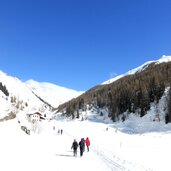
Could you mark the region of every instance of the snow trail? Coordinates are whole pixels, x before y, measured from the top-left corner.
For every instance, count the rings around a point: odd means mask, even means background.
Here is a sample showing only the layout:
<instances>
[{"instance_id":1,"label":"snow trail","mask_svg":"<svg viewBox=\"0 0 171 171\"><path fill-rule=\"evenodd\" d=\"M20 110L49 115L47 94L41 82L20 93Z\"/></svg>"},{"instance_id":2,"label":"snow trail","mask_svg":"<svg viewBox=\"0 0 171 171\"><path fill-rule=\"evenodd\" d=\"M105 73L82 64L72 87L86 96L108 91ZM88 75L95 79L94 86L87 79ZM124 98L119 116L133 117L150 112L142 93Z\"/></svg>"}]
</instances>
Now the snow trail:
<instances>
[{"instance_id":1,"label":"snow trail","mask_svg":"<svg viewBox=\"0 0 171 171\"><path fill-rule=\"evenodd\" d=\"M106 125L101 123L95 123L88 121L83 122L77 121L73 121L69 122L60 120L56 122L56 128L63 128L63 135L59 134L53 130L54 122L43 121L40 127L43 131L39 134L31 133L30 137L21 130L17 120L7 121L9 122L0 123L0 135L1 139L0 146L1 146L0 159L1 163L0 170L7 171L15 170L20 171L35 171L39 170L44 171L69 171L67 170L81 171L93 170L104 171L170 171L169 159L171 138L170 133L163 134L159 133L128 135L116 130L110 126L108 131L106 131ZM79 150L77 157L74 157L71 148L73 140L75 139L79 142L81 138L89 137L90 141L90 152L85 151L83 157L80 157Z\"/></svg>"}]
</instances>

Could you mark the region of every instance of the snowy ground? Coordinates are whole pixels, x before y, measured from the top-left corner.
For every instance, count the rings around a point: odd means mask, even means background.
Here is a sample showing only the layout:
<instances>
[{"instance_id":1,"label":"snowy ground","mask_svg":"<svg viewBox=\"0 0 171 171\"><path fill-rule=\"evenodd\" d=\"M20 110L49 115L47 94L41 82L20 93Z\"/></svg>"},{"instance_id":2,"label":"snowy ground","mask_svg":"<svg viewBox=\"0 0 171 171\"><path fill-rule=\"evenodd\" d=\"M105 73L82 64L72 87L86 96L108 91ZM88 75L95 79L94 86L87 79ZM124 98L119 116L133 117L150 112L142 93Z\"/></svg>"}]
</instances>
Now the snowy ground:
<instances>
[{"instance_id":1,"label":"snowy ground","mask_svg":"<svg viewBox=\"0 0 171 171\"><path fill-rule=\"evenodd\" d=\"M38 134L32 133L30 136L21 131L19 123L15 119L7 122L0 123L0 145L1 149L0 154L0 170L5 171L10 171L14 170L21 171L66 171L70 170L79 171L86 171L90 170L97 171L171 171L170 161L171 147L170 149L171 139L171 135L170 131L160 132L140 133L132 134L125 133L118 130L111 124L106 124L98 122L86 121L68 121L64 120L54 121L43 121L41 124L42 133ZM89 137L91 142L90 152L85 151L83 157L79 157L79 150L77 157L73 157L73 153L71 147L74 138L78 141L83 138ZM64 130L62 136L57 133L57 128ZM52 130L55 125L56 131ZM108 126L108 131L105 130Z\"/></svg>"}]
</instances>

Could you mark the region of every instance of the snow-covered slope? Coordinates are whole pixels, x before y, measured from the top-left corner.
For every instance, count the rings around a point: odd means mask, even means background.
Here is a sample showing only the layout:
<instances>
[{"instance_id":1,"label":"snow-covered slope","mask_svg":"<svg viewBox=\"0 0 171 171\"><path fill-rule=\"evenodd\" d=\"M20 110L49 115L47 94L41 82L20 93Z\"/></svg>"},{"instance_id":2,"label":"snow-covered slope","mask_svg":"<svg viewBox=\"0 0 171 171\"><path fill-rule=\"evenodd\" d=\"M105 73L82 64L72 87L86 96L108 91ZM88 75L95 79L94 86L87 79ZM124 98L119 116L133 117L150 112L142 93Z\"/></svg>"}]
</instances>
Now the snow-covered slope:
<instances>
[{"instance_id":1,"label":"snow-covered slope","mask_svg":"<svg viewBox=\"0 0 171 171\"><path fill-rule=\"evenodd\" d=\"M102 83L102 85L105 84L109 84L127 75L131 75L137 73L135 72L139 72L143 70L148 67L151 63L159 64L165 62L170 62L171 60L171 56L167 56L163 55L159 60L154 61L150 61L146 62L142 65L136 68L131 70L124 74L117 76Z\"/></svg>"},{"instance_id":2,"label":"snow-covered slope","mask_svg":"<svg viewBox=\"0 0 171 171\"><path fill-rule=\"evenodd\" d=\"M6 116L11 110L12 107L10 102L6 100L6 99L2 91L0 91L0 118L2 118Z\"/></svg>"},{"instance_id":3,"label":"snow-covered slope","mask_svg":"<svg viewBox=\"0 0 171 171\"><path fill-rule=\"evenodd\" d=\"M0 89L0 93L3 95L0 97L0 101L3 102L3 107L7 106L6 107L6 111L8 107L8 111L9 110L11 109L18 104L18 105L23 106L25 106L25 109L30 110L30 109L32 110L33 108L38 109L45 104L37 98L23 82L18 79L18 78L10 76L1 71L0 72L0 82L1 82L3 86L5 86L8 92L9 92L9 96L5 96L5 95Z\"/></svg>"},{"instance_id":4,"label":"snow-covered slope","mask_svg":"<svg viewBox=\"0 0 171 171\"><path fill-rule=\"evenodd\" d=\"M54 107L56 108L57 107L61 104L72 99L82 94L84 92L80 92L70 89L66 88L50 83L46 82L40 83L33 80L29 80L25 82L28 87L36 94L50 104Z\"/></svg>"},{"instance_id":5,"label":"snow-covered slope","mask_svg":"<svg viewBox=\"0 0 171 171\"><path fill-rule=\"evenodd\" d=\"M24 82L15 77L10 76L5 73L1 71L0 72L0 82L2 86L0 90L0 118L2 118L6 116L12 111L13 113L17 113L24 110L25 112L36 111L46 112L49 113L50 111L48 104L53 107L58 107L58 105L78 96L84 92L77 92L77 91L58 86L50 83L39 83L35 81L31 80ZM9 96L6 94L1 90L3 88L5 88L9 94Z\"/></svg>"}]
</instances>

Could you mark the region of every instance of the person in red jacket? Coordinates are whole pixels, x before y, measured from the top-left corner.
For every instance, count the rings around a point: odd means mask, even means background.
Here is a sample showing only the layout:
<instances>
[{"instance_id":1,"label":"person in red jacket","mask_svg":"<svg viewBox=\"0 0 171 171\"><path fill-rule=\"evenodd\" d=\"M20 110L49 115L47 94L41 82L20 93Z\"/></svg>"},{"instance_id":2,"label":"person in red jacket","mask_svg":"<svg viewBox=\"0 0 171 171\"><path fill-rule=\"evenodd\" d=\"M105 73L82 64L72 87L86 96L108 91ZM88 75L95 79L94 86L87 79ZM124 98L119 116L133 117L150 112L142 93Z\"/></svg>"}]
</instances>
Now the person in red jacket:
<instances>
[{"instance_id":1,"label":"person in red jacket","mask_svg":"<svg viewBox=\"0 0 171 171\"><path fill-rule=\"evenodd\" d=\"M89 152L90 141L88 137L87 137L85 141L87 149L87 152Z\"/></svg>"}]
</instances>

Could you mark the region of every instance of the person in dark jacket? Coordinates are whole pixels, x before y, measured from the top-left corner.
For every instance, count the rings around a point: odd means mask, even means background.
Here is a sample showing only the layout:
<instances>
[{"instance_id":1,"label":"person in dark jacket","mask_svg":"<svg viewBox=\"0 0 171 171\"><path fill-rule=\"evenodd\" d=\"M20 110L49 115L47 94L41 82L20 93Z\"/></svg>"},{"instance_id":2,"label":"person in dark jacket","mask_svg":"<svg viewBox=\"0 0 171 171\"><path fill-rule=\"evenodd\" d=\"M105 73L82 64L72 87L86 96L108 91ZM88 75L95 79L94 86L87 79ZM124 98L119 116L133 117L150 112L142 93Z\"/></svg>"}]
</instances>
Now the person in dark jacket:
<instances>
[{"instance_id":1,"label":"person in dark jacket","mask_svg":"<svg viewBox=\"0 0 171 171\"><path fill-rule=\"evenodd\" d=\"M85 139L83 137L82 140L84 143L84 147L83 152L85 152Z\"/></svg>"},{"instance_id":2,"label":"person in dark jacket","mask_svg":"<svg viewBox=\"0 0 171 171\"><path fill-rule=\"evenodd\" d=\"M85 147L85 143L83 137L79 143L80 151L80 157L84 156L83 155L83 154Z\"/></svg>"},{"instance_id":3,"label":"person in dark jacket","mask_svg":"<svg viewBox=\"0 0 171 171\"><path fill-rule=\"evenodd\" d=\"M72 144L71 149L73 149L73 154L76 158L77 155L77 152L78 144L75 138Z\"/></svg>"},{"instance_id":4,"label":"person in dark jacket","mask_svg":"<svg viewBox=\"0 0 171 171\"><path fill-rule=\"evenodd\" d=\"M89 152L90 141L88 137L87 137L85 141L87 149L87 152Z\"/></svg>"}]
</instances>

